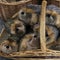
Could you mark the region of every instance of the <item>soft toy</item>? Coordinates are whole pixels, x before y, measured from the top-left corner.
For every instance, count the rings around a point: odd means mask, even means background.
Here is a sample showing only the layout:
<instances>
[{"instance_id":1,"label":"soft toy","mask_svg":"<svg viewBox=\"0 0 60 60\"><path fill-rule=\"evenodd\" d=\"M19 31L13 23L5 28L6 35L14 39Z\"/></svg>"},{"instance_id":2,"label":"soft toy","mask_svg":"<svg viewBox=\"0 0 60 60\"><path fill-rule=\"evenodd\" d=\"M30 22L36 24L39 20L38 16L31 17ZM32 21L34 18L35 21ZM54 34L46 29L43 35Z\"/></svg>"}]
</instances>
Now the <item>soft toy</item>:
<instances>
[{"instance_id":1,"label":"soft toy","mask_svg":"<svg viewBox=\"0 0 60 60\"><path fill-rule=\"evenodd\" d=\"M5 41L1 43L0 47L0 51L3 53L9 54L17 51L17 46L16 42L10 39L6 40L3 40Z\"/></svg>"}]
</instances>

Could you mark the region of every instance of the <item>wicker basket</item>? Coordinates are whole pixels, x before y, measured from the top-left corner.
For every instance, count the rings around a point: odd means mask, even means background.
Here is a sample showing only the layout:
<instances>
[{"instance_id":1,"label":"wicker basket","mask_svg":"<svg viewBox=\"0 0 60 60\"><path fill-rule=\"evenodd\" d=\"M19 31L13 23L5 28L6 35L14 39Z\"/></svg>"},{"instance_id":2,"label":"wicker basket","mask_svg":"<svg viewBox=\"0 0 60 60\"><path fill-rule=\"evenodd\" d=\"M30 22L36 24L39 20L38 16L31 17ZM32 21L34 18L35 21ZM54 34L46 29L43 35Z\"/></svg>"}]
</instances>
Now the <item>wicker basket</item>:
<instances>
[{"instance_id":1,"label":"wicker basket","mask_svg":"<svg viewBox=\"0 0 60 60\"><path fill-rule=\"evenodd\" d=\"M53 4L59 7L60 7L60 0L47 0L48 4L48 5Z\"/></svg>"},{"instance_id":2,"label":"wicker basket","mask_svg":"<svg viewBox=\"0 0 60 60\"><path fill-rule=\"evenodd\" d=\"M7 55L9 54L6 54L0 53L0 56L2 56L10 58L15 58L26 57L24 58L29 57L36 57L34 58L39 57L37 58L42 57L46 57L47 56L52 58L59 58L60 54L60 51L58 51L47 49L46 44L45 31L45 20L46 10L46 6L47 4L45 0L44 0L42 4L42 10L40 18L41 16L40 20L40 24L41 22L40 27L40 37L41 49L36 50L26 51L15 52L11 54ZM10 18L11 16L19 10L22 5L26 5L24 4L29 2L30 3L32 2L29 0L27 1L24 3L25 2L20 3L22 2L12 3L4 3L0 2L0 7L1 9L0 14L1 12L1 17L4 17L4 19ZM49 10L47 13L51 13ZM12 8L13 8L13 9L12 10ZM17 9L17 10L16 11L16 9ZM12 14L12 12L13 12L13 13ZM42 29L42 27L43 27L43 28ZM52 56L54 57L51 57ZM57 56L58 57L56 57L56 56Z\"/></svg>"},{"instance_id":3,"label":"wicker basket","mask_svg":"<svg viewBox=\"0 0 60 60\"><path fill-rule=\"evenodd\" d=\"M10 3L6 2L7 3L3 2L0 2L0 12L1 16L0 14L1 18L4 18L6 21L8 18L12 18L10 17L17 12L18 10L19 12L19 10L23 5L31 3L31 0L25 0L27 1L22 1Z\"/></svg>"}]
</instances>

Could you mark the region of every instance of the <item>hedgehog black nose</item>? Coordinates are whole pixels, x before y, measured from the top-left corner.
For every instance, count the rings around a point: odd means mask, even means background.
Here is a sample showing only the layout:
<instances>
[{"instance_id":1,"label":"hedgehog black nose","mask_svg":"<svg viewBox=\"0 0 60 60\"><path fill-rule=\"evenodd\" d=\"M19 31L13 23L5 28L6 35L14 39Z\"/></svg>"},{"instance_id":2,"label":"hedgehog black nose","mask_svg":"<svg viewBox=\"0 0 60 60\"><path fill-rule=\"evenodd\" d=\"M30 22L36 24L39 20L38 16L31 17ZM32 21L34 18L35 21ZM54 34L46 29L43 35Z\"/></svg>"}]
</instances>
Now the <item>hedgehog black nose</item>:
<instances>
[{"instance_id":1,"label":"hedgehog black nose","mask_svg":"<svg viewBox=\"0 0 60 60\"><path fill-rule=\"evenodd\" d=\"M22 16L24 13L25 12L21 12Z\"/></svg>"},{"instance_id":2,"label":"hedgehog black nose","mask_svg":"<svg viewBox=\"0 0 60 60\"><path fill-rule=\"evenodd\" d=\"M9 49L9 46L6 46L7 49Z\"/></svg>"}]
</instances>

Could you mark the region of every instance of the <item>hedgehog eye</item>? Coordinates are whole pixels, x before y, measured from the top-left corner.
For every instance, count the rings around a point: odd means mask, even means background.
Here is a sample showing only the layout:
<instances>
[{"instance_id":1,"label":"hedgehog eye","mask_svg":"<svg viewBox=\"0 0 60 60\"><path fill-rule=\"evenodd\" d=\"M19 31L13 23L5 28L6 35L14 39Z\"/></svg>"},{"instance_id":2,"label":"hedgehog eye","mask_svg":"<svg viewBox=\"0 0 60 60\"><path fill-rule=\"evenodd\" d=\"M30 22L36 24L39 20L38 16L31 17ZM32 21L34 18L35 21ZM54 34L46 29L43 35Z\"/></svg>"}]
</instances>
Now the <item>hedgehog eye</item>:
<instances>
[{"instance_id":1,"label":"hedgehog eye","mask_svg":"<svg viewBox=\"0 0 60 60\"><path fill-rule=\"evenodd\" d=\"M26 16L26 13L23 11L22 11L19 13L23 16Z\"/></svg>"},{"instance_id":2,"label":"hedgehog eye","mask_svg":"<svg viewBox=\"0 0 60 60\"><path fill-rule=\"evenodd\" d=\"M9 46L6 46L7 49L9 49Z\"/></svg>"},{"instance_id":3,"label":"hedgehog eye","mask_svg":"<svg viewBox=\"0 0 60 60\"><path fill-rule=\"evenodd\" d=\"M21 14L24 15L24 12L22 10Z\"/></svg>"}]
</instances>

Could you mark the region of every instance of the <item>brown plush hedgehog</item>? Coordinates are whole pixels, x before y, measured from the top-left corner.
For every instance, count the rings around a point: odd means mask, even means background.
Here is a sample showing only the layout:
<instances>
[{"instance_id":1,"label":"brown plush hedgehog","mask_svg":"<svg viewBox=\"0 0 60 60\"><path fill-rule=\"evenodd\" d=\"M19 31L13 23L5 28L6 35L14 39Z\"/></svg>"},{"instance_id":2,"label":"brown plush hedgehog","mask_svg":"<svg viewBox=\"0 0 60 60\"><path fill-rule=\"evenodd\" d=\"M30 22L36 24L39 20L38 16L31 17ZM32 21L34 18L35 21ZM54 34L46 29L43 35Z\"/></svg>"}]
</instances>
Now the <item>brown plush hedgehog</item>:
<instances>
[{"instance_id":1,"label":"brown plush hedgehog","mask_svg":"<svg viewBox=\"0 0 60 60\"><path fill-rule=\"evenodd\" d=\"M0 47L0 51L4 53L9 54L17 51L17 46L16 42L10 39L6 40L5 41L1 43Z\"/></svg>"},{"instance_id":2,"label":"brown plush hedgehog","mask_svg":"<svg viewBox=\"0 0 60 60\"><path fill-rule=\"evenodd\" d=\"M37 14L34 12L35 11L29 8L23 7L25 8L23 8L20 10L18 15L20 20L21 20L26 24L32 25L36 24L38 19Z\"/></svg>"},{"instance_id":3,"label":"brown plush hedgehog","mask_svg":"<svg viewBox=\"0 0 60 60\"><path fill-rule=\"evenodd\" d=\"M59 32L57 28L55 26L51 25L46 25L46 40L47 44L49 44L57 40L57 39ZM39 36L37 37L40 37L39 32L40 32L40 28L39 24L34 25L34 28L33 29L35 34Z\"/></svg>"},{"instance_id":4,"label":"brown plush hedgehog","mask_svg":"<svg viewBox=\"0 0 60 60\"><path fill-rule=\"evenodd\" d=\"M24 34L25 32L25 27L23 22L18 20L19 19L14 20L13 25L12 23L10 28L11 30L11 34L19 34L20 36Z\"/></svg>"},{"instance_id":5,"label":"brown plush hedgehog","mask_svg":"<svg viewBox=\"0 0 60 60\"><path fill-rule=\"evenodd\" d=\"M31 33L32 34L28 34L23 37L25 38L22 38L20 46L20 51L23 50L35 50L40 48L40 44L39 40L35 34Z\"/></svg>"}]
</instances>

